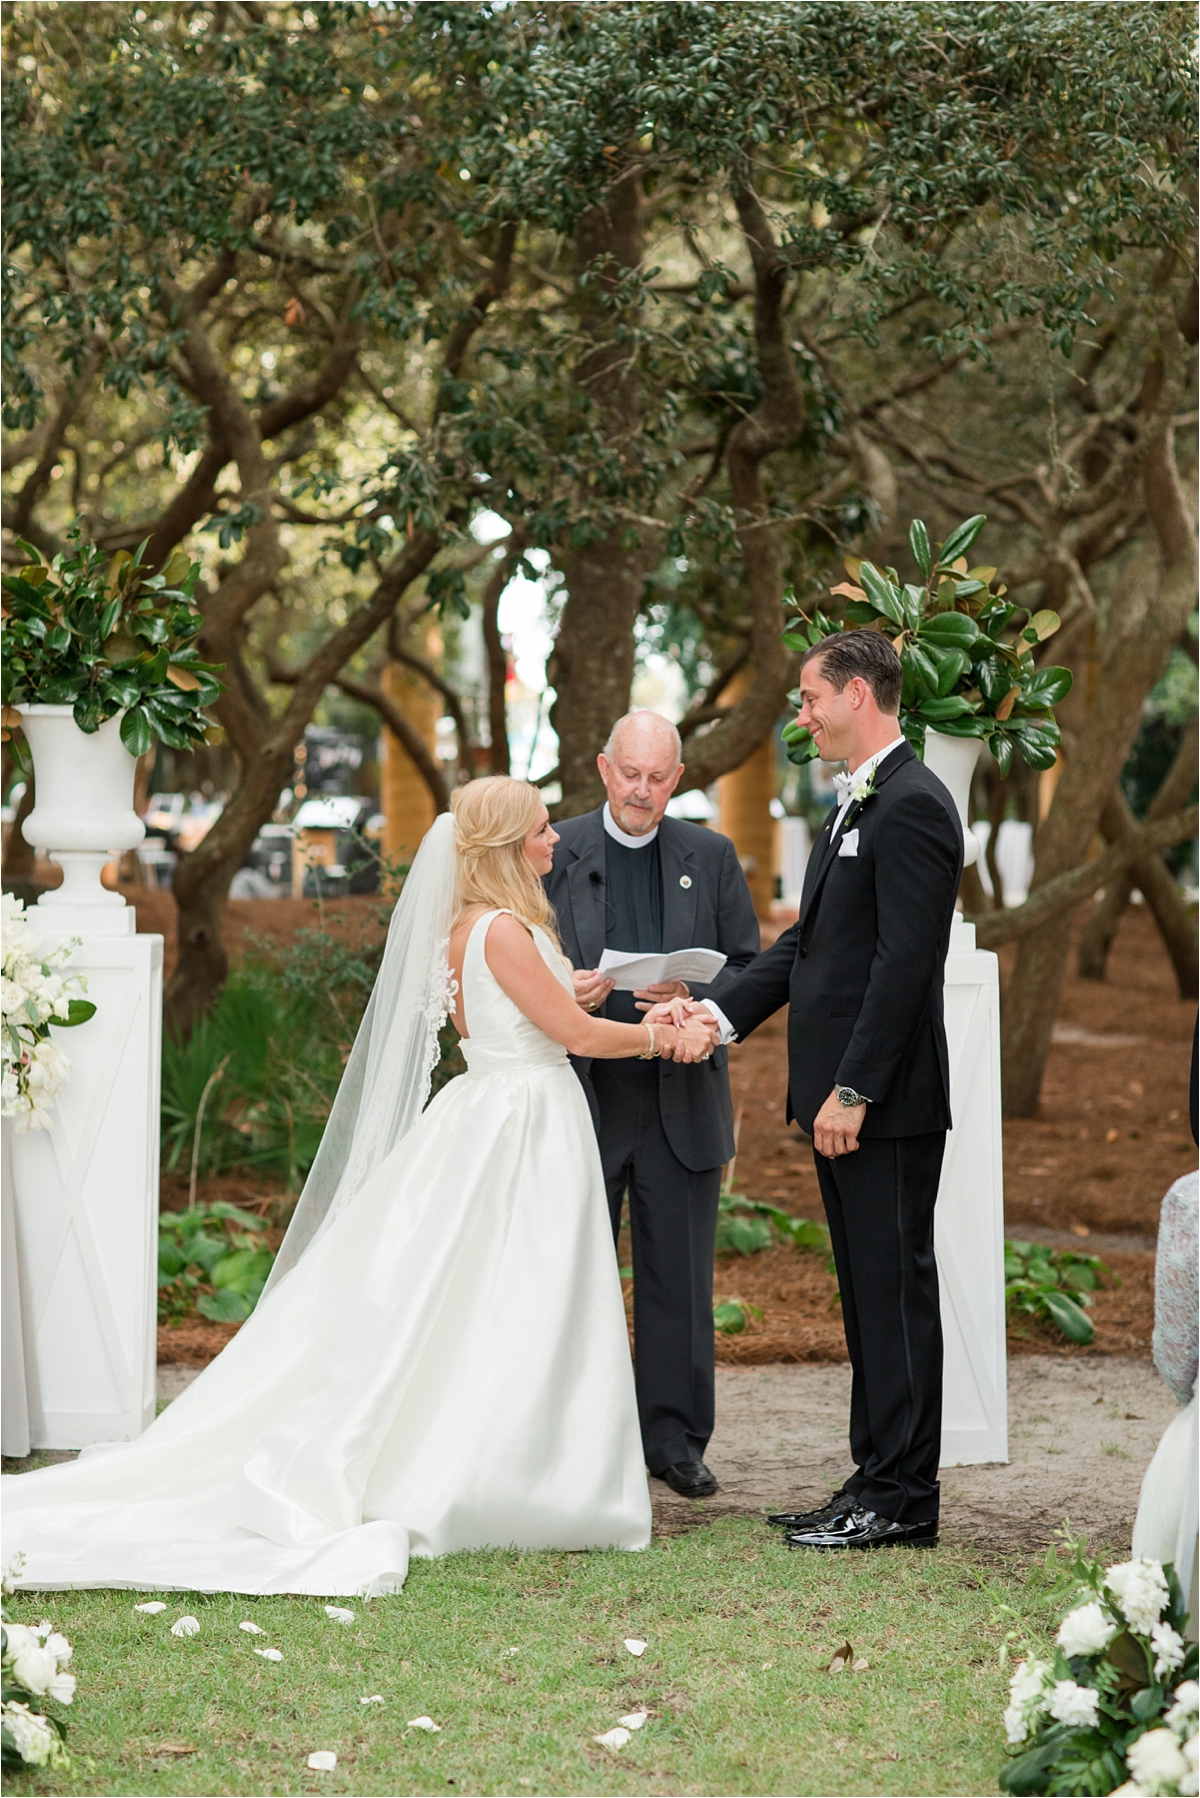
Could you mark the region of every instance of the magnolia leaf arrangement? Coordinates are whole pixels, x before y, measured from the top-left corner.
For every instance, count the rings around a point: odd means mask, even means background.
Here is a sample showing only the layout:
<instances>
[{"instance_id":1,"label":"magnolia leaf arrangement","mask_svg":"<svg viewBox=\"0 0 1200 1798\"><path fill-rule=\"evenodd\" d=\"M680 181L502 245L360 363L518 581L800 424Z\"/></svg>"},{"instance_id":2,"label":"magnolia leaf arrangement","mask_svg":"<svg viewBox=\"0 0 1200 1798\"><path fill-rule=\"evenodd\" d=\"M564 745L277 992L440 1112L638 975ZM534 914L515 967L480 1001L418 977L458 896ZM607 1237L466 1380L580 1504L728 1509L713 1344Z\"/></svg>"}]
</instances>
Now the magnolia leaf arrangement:
<instances>
[{"instance_id":1,"label":"magnolia leaf arrangement","mask_svg":"<svg viewBox=\"0 0 1200 1798\"><path fill-rule=\"evenodd\" d=\"M801 611L782 633L786 647L802 653L845 628L872 628L890 637L902 665L901 730L920 752L927 726L945 735L986 740L1003 776L1008 776L1014 750L1033 769L1053 767L1061 735L1052 710L1070 691L1073 676L1065 667L1035 667L1034 650L1061 627L1053 610L1027 611L1010 602L993 566L969 566L967 554L987 522L981 513L956 526L934 554L924 522L914 520L909 531L909 546L923 583L903 583L895 568L882 571L866 560L847 556L844 564L850 579L831 589L831 595L845 599L844 623L829 619L819 608L811 619ZM792 722L782 732L788 756L797 765L813 759L817 751L807 730Z\"/></svg>"},{"instance_id":2,"label":"magnolia leaf arrangement","mask_svg":"<svg viewBox=\"0 0 1200 1798\"><path fill-rule=\"evenodd\" d=\"M5 623L2 666L3 730L5 741L21 720L10 708L20 705L71 705L78 728L91 735L108 719L121 712L120 738L133 756L145 753L157 740L179 751L220 739L220 730L203 713L222 692L218 666L201 661L196 644L203 620L191 601L200 567L178 547L161 570L152 573L142 565L149 538L134 551L120 550L111 558L85 539L78 521L67 538L71 546L46 563L33 545L17 539L27 564L0 579Z\"/></svg>"}]
</instances>

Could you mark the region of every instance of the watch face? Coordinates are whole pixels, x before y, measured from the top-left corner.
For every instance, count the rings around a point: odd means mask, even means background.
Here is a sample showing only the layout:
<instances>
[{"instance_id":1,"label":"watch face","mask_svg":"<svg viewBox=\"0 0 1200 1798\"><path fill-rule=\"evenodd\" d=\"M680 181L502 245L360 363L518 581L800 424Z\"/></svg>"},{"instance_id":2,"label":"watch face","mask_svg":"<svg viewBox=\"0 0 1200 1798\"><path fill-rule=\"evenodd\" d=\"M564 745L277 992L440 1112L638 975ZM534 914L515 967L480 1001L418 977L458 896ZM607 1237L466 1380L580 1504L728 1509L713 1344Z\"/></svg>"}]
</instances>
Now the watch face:
<instances>
[{"instance_id":1,"label":"watch face","mask_svg":"<svg viewBox=\"0 0 1200 1798\"><path fill-rule=\"evenodd\" d=\"M860 1096L854 1089L847 1087L839 1087L836 1092L840 1104L846 1108L853 1108L862 1102Z\"/></svg>"}]
</instances>

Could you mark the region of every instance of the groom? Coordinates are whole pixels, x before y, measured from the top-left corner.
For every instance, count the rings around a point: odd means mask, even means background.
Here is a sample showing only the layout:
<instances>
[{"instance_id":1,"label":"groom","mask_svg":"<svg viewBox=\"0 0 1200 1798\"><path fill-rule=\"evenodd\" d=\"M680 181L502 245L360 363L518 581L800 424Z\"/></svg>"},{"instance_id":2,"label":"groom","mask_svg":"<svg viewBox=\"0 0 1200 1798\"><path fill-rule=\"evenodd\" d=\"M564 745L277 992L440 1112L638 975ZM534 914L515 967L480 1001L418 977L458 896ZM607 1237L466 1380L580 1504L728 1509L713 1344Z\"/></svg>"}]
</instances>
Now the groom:
<instances>
[{"instance_id":1,"label":"groom","mask_svg":"<svg viewBox=\"0 0 1200 1798\"><path fill-rule=\"evenodd\" d=\"M789 1064L788 1116L810 1134L833 1247L852 1372L850 1444L856 1470L827 1504L812 1512L777 1514L791 1546L823 1549L937 1542L943 1350L932 1222L950 1110L947 1048L943 1019L943 972L963 858L962 828L950 794L903 739L898 722L902 667L886 636L853 629L827 639L808 653L801 667L799 724L809 730L823 761L846 761L849 773L837 777L839 802L817 837L805 874L799 921L741 975L721 970L707 1003L722 1025L722 1039L743 1038L787 1003Z\"/></svg>"},{"instance_id":2,"label":"groom","mask_svg":"<svg viewBox=\"0 0 1200 1798\"><path fill-rule=\"evenodd\" d=\"M650 1472L687 1497L708 1497L718 1488L703 1459L714 1421L713 1257L721 1168L735 1154L726 1052L718 1047L708 1061L685 1066L662 1060L574 1060L596 1123L614 1233L619 1235L623 1198L629 1194L633 1262L636 1389L646 1462ZM725 953L729 969L743 969L760 949L760 935L754 905L732 843L717 832L664 815L683 771L679 733L664 717L638 710L618 720L597 763L608 798L603 808L558 824L560 840L546 885L576 977L576 997L585 1008L617 1021L638 1022L653 1005L673 999L703 998L709 987L667 982L635 993L618 992L596 970L604 948L652 953L704 946Z\"/></svg>"}]
</instances>

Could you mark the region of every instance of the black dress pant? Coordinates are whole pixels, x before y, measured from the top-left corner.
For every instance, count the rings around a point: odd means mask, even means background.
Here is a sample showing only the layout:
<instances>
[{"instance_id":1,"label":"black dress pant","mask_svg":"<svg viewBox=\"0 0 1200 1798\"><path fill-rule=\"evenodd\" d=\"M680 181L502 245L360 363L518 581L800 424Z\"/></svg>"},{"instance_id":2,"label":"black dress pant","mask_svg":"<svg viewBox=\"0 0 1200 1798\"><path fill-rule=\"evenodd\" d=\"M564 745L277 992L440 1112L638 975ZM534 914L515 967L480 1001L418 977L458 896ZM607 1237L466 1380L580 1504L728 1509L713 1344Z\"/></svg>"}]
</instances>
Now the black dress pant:
<instances>
[{"instance_id":1,"label":"black dress pant","mask_svg":"<svg viewBox=\"0 0 1200 1798\"><path fill-rule=\"evenodd\" d=\"M938 1517L943 1348L932 1228L946 1133L939 1132L906 1138L867 1140L854 1152L830 1160L813 1151L831 1237L853 1378L849 1435L856 1471L844 1485L867 1508L894 1522L930 1522Z\"/></svg>"},{"instance_id":2,"label":"black dress pant","mask_svg":"<svg viewBox=\"0 0 1200 1798\"><path fill-rule=\"evenodd\" d=\"M623 1198L629 1191L634 1291L635 1381L646 1464L653 1475L678 1462L703 1458L714 1423L714 1336L712 1314L713 1261L721 1168L692 1172L675 1157L663 1129L659 1103L659 1070L656 1062L622 1061L592 1062L591 1077L599 1112L599 1142L615 1239L619 1233Z\"/></svg>"}]
</instances>

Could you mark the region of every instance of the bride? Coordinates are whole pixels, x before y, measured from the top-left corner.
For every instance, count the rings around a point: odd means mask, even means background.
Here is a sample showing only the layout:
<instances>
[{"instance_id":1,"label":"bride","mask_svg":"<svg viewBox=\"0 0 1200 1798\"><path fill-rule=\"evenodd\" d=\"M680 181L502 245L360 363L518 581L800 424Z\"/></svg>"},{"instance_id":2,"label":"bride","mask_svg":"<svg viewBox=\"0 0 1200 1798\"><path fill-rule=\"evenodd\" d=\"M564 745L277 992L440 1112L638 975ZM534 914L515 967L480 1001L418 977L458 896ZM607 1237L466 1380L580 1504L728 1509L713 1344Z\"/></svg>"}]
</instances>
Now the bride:
<instances>
[{"instance_id":1,"label":"bride","mask_svg":"<svg viewBox=\"0 0 1200 1798\"><path fill-rule=\"evenodd\" d=\"M650 1539L650 1513L623 1309L597 1146L585 1098L566 1056L704 1058L713 1039L701 1022L624 1024L588 1017L576 1003L542 884L557 838L536 788L497 776L468 783L424 838L393 915L382 967L309 1178L258 1308L223 1352L138 1440L86 1450L77 1461L4 1479L6 1554L24 1551L24 1588L104 1587L371 1596L399 1590L410 1558L484 1547L641 1549ZM440 1025L451 1010L469 1069L426 1106Z\"/></svg>"}]
</instances>

